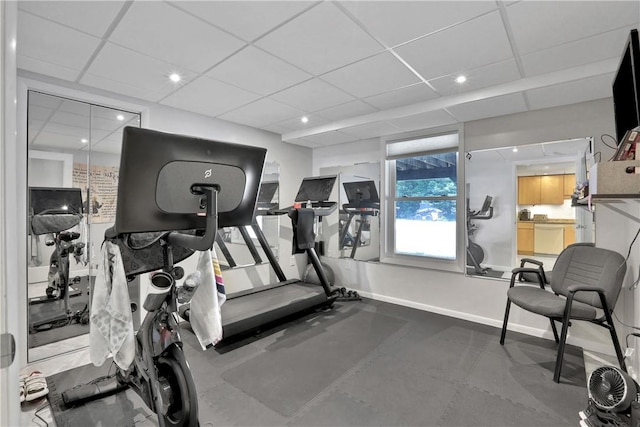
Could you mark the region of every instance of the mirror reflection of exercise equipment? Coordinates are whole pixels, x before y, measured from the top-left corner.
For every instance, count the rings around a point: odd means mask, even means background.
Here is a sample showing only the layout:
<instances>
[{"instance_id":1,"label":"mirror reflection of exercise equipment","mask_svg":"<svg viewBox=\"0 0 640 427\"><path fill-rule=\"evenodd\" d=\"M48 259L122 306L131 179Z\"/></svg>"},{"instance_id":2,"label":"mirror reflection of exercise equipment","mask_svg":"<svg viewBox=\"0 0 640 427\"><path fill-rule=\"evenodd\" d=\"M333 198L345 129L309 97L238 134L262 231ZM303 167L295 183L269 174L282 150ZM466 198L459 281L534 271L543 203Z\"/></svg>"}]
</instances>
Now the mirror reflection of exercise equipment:
<instances>
[{"instance_id":1,"label":"mirror reflection of exercise equipment","mask_svg":"<svg viewBox=\"0 0 640 427\"><path fill-rule=\"evenodd\" d=\"M226 261L226 265L231 269L239 266L228 245L234 242L232 237L234 229L240 234L248 251L253 259L253 265L259 265L264 262L256 246L253 241L253 238L260 239L260 237L255 231L256 227L261 228L259 223L251 224L252 236L245 226L231 227L222 228L218 231L215 241L222 255ZM279 186L279 182L262 182L260 188L256 208L256 222L259 217L274 215L279 206L276 194ZM267 257L270 255L264 253Z\"/></svg>"},{"instance_id":2,"label":"mirror reflection of exercise equipment","mask_svg":"<svg viewBox=\"0 0 640 427\"><path fill-rule=\"evenodd\" d=\"M329 200L337 178L336 174L331 176L307 177L303 179L296 195L293 208L303 208L312 209L314 213L314 217L313 228L316 236L315 247L315 252L319 255L324 255L325 251L325 245L322 228L323 222L323 217L327 216L336 211L338 204ZM320 284L321 282L313 263L310 263L305 270L303 278L306 282ZM328 265L320 263L330 285L334 283L334 273Z\"/></svg>"},{"instance_id":3,"label":"mirror reflection of exercise equipment","mask_svg":"<svg viewBox=\"0 0 640 427\"><path fill-rule=\"evenodd\" d=\"M29 330L30 334L65 326L73 322L87 324L89 320L88 298L81 298L80 306L74 313L71 307L70 298L89 295L86 285L84 292L80 287L82 279L80 277L70 278L70 257L74 258L77 263L81 263L81 258L84 252L85 243L79 240L81 233L71 230L78 227L83 219L82 193L80 188L57 188L31 187L29 191L30 209L30 231L34 239L32 243L33 260L38 264L40 236L46 236L45 245L53 248L49 261L49 267L45 295L29 298Z\"/></svg>"},{"instance_id":4,"label":"mirror reflection of exercise equipment","mask_svg":"<svg viewBox=\"0 0 640 427\"><path fill-rule=\"evenodd\" d=\"M468 235L467 244L467 266L474 268L474 273L480 275L486 275L489 268L480 266L484 259L484 251L481 246L473 241L473 236L479 227L471 221L477 220L490 220L493 216L492 197L487 195L480 210L472 210L467 206L467 231Z\"/></svg>"},{"instance_id":5,"label":"mirror reflection of exercise equipment","mask_svg":"<svg viewBox=\"0 0 640 427\"><path fill-rule=\"evenodd\" d=\"M346 220L340 227L340 249L351 247L350 258L354 258L358 249L363 243L363 231L370 231L370 225L369 218L373 216L378 216L380 208L380 201L373 179L368 181L350 182L344 182L343 186L347 196L348 202L342 206L343 210L348 216ZM358 225L354 236L349 230L353 220L357 215L360 219L355 221Z\"/></svg>"}]
</instances>

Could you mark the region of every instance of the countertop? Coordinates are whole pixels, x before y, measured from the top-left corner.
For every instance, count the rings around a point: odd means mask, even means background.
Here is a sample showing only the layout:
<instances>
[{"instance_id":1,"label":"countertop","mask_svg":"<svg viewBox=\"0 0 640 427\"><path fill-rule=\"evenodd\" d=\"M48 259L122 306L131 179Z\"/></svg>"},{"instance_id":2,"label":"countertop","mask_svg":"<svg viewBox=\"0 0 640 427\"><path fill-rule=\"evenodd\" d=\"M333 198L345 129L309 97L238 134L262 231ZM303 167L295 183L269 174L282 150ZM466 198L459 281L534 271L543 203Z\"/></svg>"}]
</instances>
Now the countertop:
<instances>
[{"instance_id":1,"label":"countertop","mask_svg":"<svg viewBox=\"0 0 640 427\"><path fill-rule=\"evenodd\" d=\"M542 220L518 220L519 223L523 223L544 224L575 224L575 219L566 219L558 218L556 219L552 218L548 218L550 219Z\"/></svg>"}]
</instances>

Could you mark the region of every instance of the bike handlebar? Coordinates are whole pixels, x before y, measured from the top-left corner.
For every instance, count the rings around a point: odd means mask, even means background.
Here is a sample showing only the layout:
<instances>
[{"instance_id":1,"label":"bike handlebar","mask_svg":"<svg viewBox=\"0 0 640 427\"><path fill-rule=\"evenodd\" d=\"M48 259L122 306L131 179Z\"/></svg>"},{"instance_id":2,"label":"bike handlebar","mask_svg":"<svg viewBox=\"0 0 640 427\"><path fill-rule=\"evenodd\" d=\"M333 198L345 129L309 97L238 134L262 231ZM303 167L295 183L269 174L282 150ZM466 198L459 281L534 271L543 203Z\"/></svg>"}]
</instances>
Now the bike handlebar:
<instances>
[{"instance_id":1,"label":"bike handlebar","mask_svg":"<svg viewBox=\"0 0 640 427\"><path fill-rule=\"evenodd\" d=\"M203 251L210 249L213 245L217 231L218 226L217 209L217 187L211 186L193 186L194 193L205 195L206 201L206 217L205 234L202 236L197 236L176 231L170 232L167 237L167 241L172 244L196 250Z\"/></svg>"}]
</instances>

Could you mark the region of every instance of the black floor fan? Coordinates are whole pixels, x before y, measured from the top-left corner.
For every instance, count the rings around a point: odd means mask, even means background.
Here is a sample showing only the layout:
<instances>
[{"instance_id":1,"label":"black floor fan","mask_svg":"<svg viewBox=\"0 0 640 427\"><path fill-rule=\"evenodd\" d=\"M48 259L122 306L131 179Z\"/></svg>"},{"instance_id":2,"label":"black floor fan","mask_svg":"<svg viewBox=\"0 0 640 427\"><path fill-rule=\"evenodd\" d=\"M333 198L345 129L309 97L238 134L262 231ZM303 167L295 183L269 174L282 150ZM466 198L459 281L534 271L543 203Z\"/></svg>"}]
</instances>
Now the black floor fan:
<instances>
[{"instance_id":1,"label":"black floor fan","mask_svg":"<svg viewBox=\"0 0 640 427\"><path fill-rule=\"evenodd\" d=\"M602 427L606 426L635 427L640 427L640 404L639 399L640 387L627 373L618 368L611 366L606 366L595 369L590 375L588 381L589 404L586 410L580 412L580 426L585 427Z\"/></svg>"}]
</instances>

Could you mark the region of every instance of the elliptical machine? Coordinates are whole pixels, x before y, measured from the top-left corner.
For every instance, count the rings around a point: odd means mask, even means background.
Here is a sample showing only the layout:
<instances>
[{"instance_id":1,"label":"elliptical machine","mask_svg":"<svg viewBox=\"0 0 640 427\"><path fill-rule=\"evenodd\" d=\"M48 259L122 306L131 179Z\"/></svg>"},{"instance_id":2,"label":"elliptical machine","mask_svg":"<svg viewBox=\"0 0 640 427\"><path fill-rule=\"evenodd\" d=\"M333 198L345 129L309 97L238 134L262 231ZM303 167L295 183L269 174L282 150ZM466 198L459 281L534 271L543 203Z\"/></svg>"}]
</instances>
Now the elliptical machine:
<instances>
[{"instance_id":1,"label":"elliptical machine","mask_svg":"<svg viewBox=\"0 0 640 427\"><path fill-rule=\"evenodd\" d=\"M489 268L481 267L481 264L484 259L484 251L481 246L473 241L473 236L477 230L477 226L471 220L490 220L493 216L493 208L491 205L493 198L487 195L480 210L474 211L470 209L467 202L467 233L468 235L466 253L467 253L467 266L475 268L474 269L475 274L482 275L486 275Z\"/></svg>"}]
</instances>

